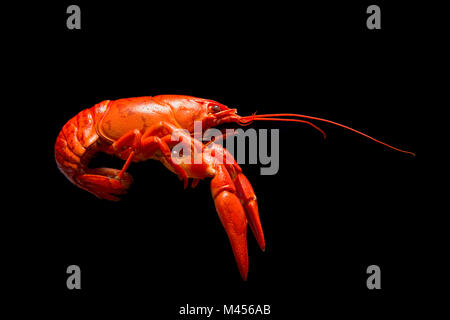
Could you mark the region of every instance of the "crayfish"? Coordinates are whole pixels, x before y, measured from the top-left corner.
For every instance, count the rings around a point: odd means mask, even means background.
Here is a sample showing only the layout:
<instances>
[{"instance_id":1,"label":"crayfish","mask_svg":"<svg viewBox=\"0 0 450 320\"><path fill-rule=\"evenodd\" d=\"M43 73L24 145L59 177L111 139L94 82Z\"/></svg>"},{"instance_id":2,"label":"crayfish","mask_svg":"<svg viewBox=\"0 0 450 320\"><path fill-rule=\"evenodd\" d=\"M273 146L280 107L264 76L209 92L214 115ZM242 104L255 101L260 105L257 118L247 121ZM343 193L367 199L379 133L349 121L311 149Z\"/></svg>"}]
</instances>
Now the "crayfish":
<instances>
[{"instance_id":1,"label":"crayfish","mask_svg":"<svg viewBox=\"0 0 450 320\"><path fill-rule=\"evenodd\" d=\"M245 126L254 121L288 121L305 123L317 129L325 136L324 132L314 124L303 119L322 121L333 124L355 132L398 151L413 154L410 152L398 149L347 126L326 119L296 114L265 114L245 116L238 115L236 110L212 100L176 95L160 95L152 97L142 97L103 101L88 109L82 111L66 123L57 137L55 148L55 157L59 169L72 183L102 199L116 201L125 193L132 183L132 178L126 171L131 163L151 159L159 160L171 171L178 175L187 188L189 178L193 178L192 187L196 185L200 179L211 178L211 192L219 218L227 233L241 277L246 281L248 272L247 225L248 223L261 249L265 250L265 240L259 216L257 200L253 188L238 164L227 150L218 144L212 143L207 145L193 136L195 123L200 122L204 130L221 124L234 122ZM126 161L121 169L103 168L89 168L89 162L98 151L114 155ZM188 148L197 150L191 155L182 155L177 158L172 156L172 149L181 142ZM188 160L201 154L201 161L182 161ZM172 138L177 134L177 139Z\"/></svg>"}]
</instances>

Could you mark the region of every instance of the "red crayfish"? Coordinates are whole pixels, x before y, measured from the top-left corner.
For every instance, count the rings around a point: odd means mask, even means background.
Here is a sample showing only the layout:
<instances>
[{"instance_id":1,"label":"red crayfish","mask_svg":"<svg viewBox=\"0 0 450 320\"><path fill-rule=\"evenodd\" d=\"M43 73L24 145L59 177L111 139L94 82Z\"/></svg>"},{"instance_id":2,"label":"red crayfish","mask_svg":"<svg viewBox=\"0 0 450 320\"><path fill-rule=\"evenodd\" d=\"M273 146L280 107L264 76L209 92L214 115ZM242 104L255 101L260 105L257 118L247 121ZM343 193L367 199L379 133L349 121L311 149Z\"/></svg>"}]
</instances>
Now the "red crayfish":
<instances>
[{"instance_id":1,"label":"red crayfish","mask_svg":"<svg viewBox=\"0 0 450 320\"><path fill-rule=\"evenodd\" d=\"M246 281L248 272L247 231L248 222L261 249L265 250L265 242L255 194L251 185L236 162L222 145L212 143L207 146L193 136L195 122L200 120L203 130L225 123L234 122L245 126L256 120L293 121L306 123L321 131L324 136L324 132L312 123L299 118L327 122L355 132L398 151L413 153L395 148L347 126L321 118L295 114L276 114L240 116L237 111L215 101L187 96L173 95L161 95L152 97L139 97L100 102L91 108L82 111L66 123L57 137L55 148L55 157L59 169L72 183L102 199L118 201L120 195L125 194L133 179L126 171L131 162L144 161L150 159L159 160L171 171L177 174L187 187L189 178L193 178L192 187L196 185L200 179L211 178L211 190L217 212L229 238L241 277ZM126 162L121 170L109 168L89 168L89 162L98 151L118 156ZM191 163L173 160L172 148L180 142L199 151L203 161ZM178 134L178 139L173 139L174 132Z\"/></svg>"}]
</instances>

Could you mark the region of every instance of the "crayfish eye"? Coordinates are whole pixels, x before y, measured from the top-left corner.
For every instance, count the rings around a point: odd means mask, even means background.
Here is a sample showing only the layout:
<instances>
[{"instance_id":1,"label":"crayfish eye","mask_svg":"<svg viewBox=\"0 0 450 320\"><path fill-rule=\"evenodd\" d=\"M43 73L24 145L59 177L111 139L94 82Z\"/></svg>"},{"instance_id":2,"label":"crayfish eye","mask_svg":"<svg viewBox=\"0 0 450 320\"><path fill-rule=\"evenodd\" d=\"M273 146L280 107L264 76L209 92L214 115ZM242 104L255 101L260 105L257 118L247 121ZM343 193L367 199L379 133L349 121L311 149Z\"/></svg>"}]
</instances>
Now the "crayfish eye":
<instances>
[{"instance_id":1,"label":"crayfish eye","mask_svg":"<svg viewBox=\"0 0 450 320\"><path fill-rule=\"evenodd\" d=\"M221 109L218 105L214 105L212 108L212 111L216 113L221 111Z\"/></svg>"}]
</instances>

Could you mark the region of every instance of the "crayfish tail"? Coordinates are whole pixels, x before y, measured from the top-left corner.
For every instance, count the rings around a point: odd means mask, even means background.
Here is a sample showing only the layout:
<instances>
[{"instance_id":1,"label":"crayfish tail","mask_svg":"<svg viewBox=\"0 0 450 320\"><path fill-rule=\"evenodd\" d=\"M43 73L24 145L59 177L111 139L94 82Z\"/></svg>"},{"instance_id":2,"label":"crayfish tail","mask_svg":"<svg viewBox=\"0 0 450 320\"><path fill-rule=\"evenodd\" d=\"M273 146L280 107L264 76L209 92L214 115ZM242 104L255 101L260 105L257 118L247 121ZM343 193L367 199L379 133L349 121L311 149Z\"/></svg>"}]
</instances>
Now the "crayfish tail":
<instances>
[{"instance_id":1,"label":"crayfish tail","mask_svg":"<svg viewBox=\"0 0 450 320\"><path fill-rule=\"evenodd\" d=\"M120 199L118 196L125 194L132 183L132 179L131 175L125 172L119 177L120 170L109 168L98 168L94 169L89 169L88 173L76 177L79 186L85 190L93 194L99 198L114 201L119 201Z\"/></svg>"}]
</instances>

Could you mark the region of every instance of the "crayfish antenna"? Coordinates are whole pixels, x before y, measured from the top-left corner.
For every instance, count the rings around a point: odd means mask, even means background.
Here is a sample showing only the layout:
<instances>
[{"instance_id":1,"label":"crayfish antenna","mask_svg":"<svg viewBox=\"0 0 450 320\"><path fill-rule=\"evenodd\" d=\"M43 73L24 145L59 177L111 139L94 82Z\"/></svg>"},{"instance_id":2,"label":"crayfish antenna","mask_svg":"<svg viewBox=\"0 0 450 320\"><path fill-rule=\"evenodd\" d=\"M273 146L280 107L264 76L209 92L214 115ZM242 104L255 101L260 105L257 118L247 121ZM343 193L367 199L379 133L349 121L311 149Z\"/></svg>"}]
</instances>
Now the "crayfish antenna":
<instances>
[{"instance_id":1,"label":"crayfish antenna","mask_svg":"<svg viewBox=\"0 0 450 320\"><path fill-rule=\"evenodd\" d=\"M303 123L307 124L311 126L317 130L323 135L324 139L327 137L325 132L320 128L312 123L308 121L295 119L272 118L270 118L262 117L258 117L250 120L242 119L239 120L239 124L245 126L250 124L254 121L256 120L273 121L295 122ZM254 116L249 116L252 117Z\"/></svg>"},{"instance_id":2,"label":"crayfish antenna","mask_svg":"<svg viewBox=\"0 0 450 320\"><path fill-rule=\"evenodd\" d=\"M238 122L239 124L246 125L250 122L250 123L257 120L266 121L287 121L302 122L310 125L317 129L326 137L325 133L319 128L309 122L304 120L293 119L277 118L280 117L294 117L307 119L319 121L335 125L351 131L358 134L363 136L375 142L397 151L415 156L415 153L397 148L393 146L372 137L362 132L348 126L329 120L322 118L305 115L299 114L294 114L286 113L284 114L267 114L253 115L245 117L241 117Z\"/></svg>"}]
</instances>

